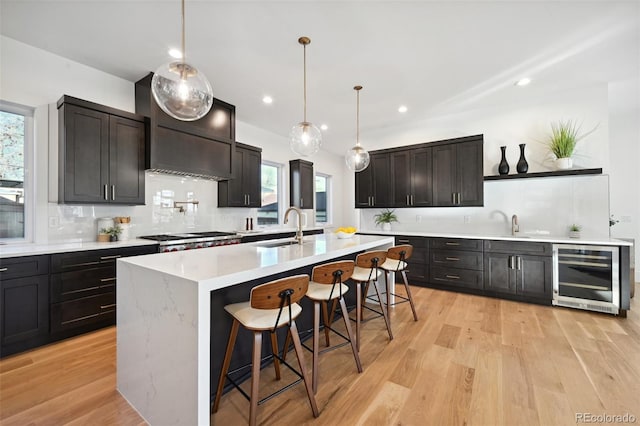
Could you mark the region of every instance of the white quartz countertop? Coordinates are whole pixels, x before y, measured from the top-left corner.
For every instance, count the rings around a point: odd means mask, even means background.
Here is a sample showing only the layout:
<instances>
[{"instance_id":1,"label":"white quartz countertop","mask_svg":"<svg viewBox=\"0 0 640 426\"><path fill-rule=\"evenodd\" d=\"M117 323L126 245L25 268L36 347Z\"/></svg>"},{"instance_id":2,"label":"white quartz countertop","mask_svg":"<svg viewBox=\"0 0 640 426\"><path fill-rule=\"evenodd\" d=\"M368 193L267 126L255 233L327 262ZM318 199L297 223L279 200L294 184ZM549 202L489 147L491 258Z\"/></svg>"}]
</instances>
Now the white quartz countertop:
<instances>
[{"instance_id":1,"label":"white quartz countertop","mask_svg":"<svg viewBox=\"0 0 640 426\"><path fill-rule=\"evenodd\" d=\"M118 264L125 263L135 265L175 277L197 282L205 287L209 291L266 276L325 261L383 245L391 246L394 242L392 238L383 236L374 236L356 235L348 239L339 239L333 233L305 236L303 245L296 244L279 246L273 246L280 242L293 241L289 238L226 246L208 249L162 253L118 259Z\"/></svg>"},{"instance_id":2,"label":"white quartz countertop","mask_svg":"<svg viewBox=\"0 0 640 426\"><path fill-rule=\"evenodd\" d=\"M155 241L140 239L132 239L127 241L105 242L69 241L50 243L36 243L12 244L0 246L0 258L4 258L58 253L66 252L107 249L149 245L155 245L159 244Z\"/></svg>"},{"instance_id":3,"label":"white quartz countertop","mask_svg":"<svg viewBox=\"0 0 640 426\"><path fill-rule=\"evenodd\" d=\"M567 236L561 236L531 233L523 233L516 237L509 235L500 235L482 234L443 232L442 233L425 231L389 231L387 232L379 230L359 230L358 232L369 234L395 236L410 236L427 237L450 238L472 239L495 240L517 241L530 242L541 242L571 244L630 246L634 245L631 242L612 238L606 236L600 237L586 236L579 238L570 238Z\"/></svg>"}]
</instances>

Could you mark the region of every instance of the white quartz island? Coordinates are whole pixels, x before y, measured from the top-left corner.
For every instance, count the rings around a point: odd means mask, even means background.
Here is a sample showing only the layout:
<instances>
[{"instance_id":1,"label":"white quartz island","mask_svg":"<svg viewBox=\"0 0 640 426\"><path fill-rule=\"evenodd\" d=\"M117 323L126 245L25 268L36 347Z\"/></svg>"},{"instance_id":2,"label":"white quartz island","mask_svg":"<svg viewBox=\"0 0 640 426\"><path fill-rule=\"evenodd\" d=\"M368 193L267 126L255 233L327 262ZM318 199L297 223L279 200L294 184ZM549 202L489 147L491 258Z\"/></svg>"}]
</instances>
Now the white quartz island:
<instances>
[{"instance_id":1,"label":"white quartz island","mask_svg":"<svg viewBox=\"0 0 640 426\"><path fill-rule=\"evenodd\" d=\"M394 244L393 237L357 235L350 239L338 239L332 233L305 237L303 245L276 245L282 240L274 240L206 249L156 254L117 260L117 389L150 425L208 425L210 420L210 387L212 292L252 281L371 249L386 249ZM216 345L225 346L228 335L212 337Z\"/></svg>"}]
</instances>

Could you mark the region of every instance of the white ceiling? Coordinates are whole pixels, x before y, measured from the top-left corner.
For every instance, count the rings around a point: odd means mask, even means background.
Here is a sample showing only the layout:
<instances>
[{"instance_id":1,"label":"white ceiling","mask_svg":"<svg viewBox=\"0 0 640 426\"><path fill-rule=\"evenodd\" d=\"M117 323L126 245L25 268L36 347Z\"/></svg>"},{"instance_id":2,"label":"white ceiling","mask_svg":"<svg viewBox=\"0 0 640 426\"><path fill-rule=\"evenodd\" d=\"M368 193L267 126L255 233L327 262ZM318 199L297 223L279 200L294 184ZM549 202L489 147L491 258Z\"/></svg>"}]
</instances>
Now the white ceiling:
<instances>
[{"instance_id":1,"label":"white ceiling","mask_svg":"<svg viewBox=\"0 0 640 426\"><path fill-rule=\"evenodd\" d=\"M526 96L544 96L560 90L640 77L640 3L636 1L320 1L186 1L187 60L206 74L214 88L214 96L236 105L237 118L286 137L292 125L302 120L302 48L296 41L303 34L313 40L307 49L308 85L308 119L316 125L326 123L330 128L324 132L324 148L340 154L355 143L355 84L361 84L361 139L378 130L392 128L454 111L513 103ZM0 5L0 32L4 35L134 82L168 60L167 48L180 46L180 0L109 1L1 0ZM513 83L525 75L534 80L527 88L514 87ZM275 101L269 107L260 100L268 93ZM396 110L401 103L410 109L403 115Z\"/></svg>"}]
</instances>

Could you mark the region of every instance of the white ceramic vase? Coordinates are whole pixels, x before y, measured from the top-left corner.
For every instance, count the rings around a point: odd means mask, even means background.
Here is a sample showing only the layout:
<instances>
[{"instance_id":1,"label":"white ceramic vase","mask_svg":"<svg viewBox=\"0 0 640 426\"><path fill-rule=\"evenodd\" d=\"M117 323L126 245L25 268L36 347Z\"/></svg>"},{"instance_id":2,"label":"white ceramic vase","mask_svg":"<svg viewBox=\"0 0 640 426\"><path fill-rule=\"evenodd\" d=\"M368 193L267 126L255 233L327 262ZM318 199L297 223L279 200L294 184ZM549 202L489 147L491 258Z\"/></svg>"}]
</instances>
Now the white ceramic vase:
<instances>
[{"instance_id":1,"label":"white ceramic vase","mask_svg":"<svg viewBox=\"0 0 640 426\"><path fill-rule=\"evenodd\" d=\"M580 236L580 231L569 231L569 238L578 239L579 239L581 235Z\"/></svg>"},{"instance_id":2,"label":"white ceramic vase","mask_svg":"<svg viewBox=\"0 0 640 426\"><path fill-rule=\"evenodd\" d=\"M567 170L572 168L572 158L567 157L569 158L559 158L555 160L555 165L557 170Z\"/></svg>"},{"instance_id":3,"label":"white ceramic vase","mask_svg":"<svg viewBox=\"0 0 640 426\"><path fill-rule=\"evenodd\" d=\"M391 231L391 224L389 223L383 223L382 226L383 231Z\"/></svg>"}]
</instances>

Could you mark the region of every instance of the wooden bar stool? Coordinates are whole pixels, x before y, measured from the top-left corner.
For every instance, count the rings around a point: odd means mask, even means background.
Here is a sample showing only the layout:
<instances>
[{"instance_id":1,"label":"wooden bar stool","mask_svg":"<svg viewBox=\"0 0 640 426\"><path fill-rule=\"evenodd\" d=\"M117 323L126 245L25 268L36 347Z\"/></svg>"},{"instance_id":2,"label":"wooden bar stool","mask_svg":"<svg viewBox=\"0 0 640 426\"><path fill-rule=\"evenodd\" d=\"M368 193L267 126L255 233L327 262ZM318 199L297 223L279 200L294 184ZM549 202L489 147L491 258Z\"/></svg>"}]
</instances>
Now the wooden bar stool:
<instances>
[{"instance_id":1,"label":"wooden bar stool","mask_svg":"<svg viewBox=\"0 0 640 426\"><path fill-rule=\"evenodd\" d=\"M413 249L412 245L406 244L392 247L387 250L387 259L381 266L382 269L386 271L385 278L387 296L386 299L388 312L390 311L390 307L400 303L404 303L409 302L413 313L414 321L418 321L418 317L416 311L406 273L408 266L407 260L411 257ZM396 272L400 272L403 278L404 288L405 286L406 296L399 295L395 293L391 293L389 288L390 274ZM391 303L391 296L395 296L403 301Z\"/></svg>"},{"instance_id":2,"label":"wooden bar stool","mask_svg":"<svg viewBox=\"0 0 640 426\"><path fill-rule=\"evenodd\" d=\"M298 302L307 292L309 285L309 275L297 275L256 286L251 290L250 301L225 306L225 310L234 318L219 380L212 412L217 412L226 379L230 381L250 402L249 425L256 425L257 411L257 406L273 396L303 380L314 417L318 417L318 410L315 398L304 362L304 357L295 319L303 311ZM262 335L264 331L269 331L271 339L272 350L276 379L280 380L280 366L281 362L301 378L289 385L260 400L258 398L261 355ZM252 357L251 390L248 396L228 374L231 358L240 324L249 330L253 331L254 339ZM279 354L276 330L284 325L288 327L287 341L291 335L293 341L300 371L294 370Z\"/></svg>"},{"instance_id":3,"label":"wooden bar stool","mask_svg":"<svg viewBox=\"0 0 640 426\"><path fill-rule=\"evenodd\" d=\"M380 267L385 261L387 255L386 251L371 251L359 254L356 258L354 272L350 279L356 283L356 339L357 349L360 350L360 334L361 322L363 322L363 309L365 308L383 317L386 325L390 340L394 339L387 310L382 301L380 292L377 287L377 281L381 274ZM366 305L367 299L376 301L379 305L380 311L371 308ZM376 293L376 297L367 297L369 285L372 281ZM362 286L364 286L364 293L362 287Z\"/></svg>"},{"instance_id":4,"label":"wooden bar stool","mask_svg":"<svg viewBox=\"0 0 640 426\"><path fill-rule=\"evenodd\" d=\"M320 314L320 307L322 304L325 337L327 348L322 353L350 343L358 373L362 372L362 367L352 330L345 301L343 295L350 289L343 283L352 276L354 269L354 262L349 260L333 262L317 266L313 268L311 280L306 296L313 301L314 307L313 361L313 391L317 393L317 388L319 372L319 356ZM331 327L337 301L339 303L347 333L346 337ZM342 344L330 346L329 337L329 331L333 331L346 341ZM331 316L328 315L328 302L332 302Z\"/></svg>"}]
</instances>

